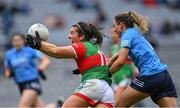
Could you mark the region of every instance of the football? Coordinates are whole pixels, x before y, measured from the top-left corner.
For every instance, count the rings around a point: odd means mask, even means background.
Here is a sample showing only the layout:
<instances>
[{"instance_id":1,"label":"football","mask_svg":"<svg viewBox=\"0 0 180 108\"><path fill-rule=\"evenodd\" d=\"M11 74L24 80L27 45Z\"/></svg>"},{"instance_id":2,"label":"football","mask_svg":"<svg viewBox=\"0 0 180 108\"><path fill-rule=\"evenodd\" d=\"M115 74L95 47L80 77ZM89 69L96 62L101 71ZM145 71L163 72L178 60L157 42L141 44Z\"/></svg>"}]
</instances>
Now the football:
<instances>
[{"instance_id":1,"label":"football","mask_svg":"<svg viewBox=\"0 0 180 108\"><path fill-rule=\"evenodd\" d=\"M34 37L36 36L35 33L37 31L39 33L40 37L43 41L47 41L48 39L49 33L48 29L45 25L38 23L31 25L28 31L28 34Z\"/></svg>"}]
</instances>

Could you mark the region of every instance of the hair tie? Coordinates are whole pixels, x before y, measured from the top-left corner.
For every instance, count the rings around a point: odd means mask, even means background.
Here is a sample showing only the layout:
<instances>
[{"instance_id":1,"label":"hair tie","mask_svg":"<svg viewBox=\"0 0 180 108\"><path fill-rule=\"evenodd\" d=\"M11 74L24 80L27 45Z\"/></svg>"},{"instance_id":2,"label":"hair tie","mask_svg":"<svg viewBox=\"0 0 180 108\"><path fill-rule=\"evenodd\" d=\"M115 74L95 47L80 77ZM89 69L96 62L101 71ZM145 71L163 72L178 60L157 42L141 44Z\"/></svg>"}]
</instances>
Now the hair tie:
<instances>
[{"instance_id":1,"label":"hair tie","mask_svg":"<svg viewBox=\"0 0 180 108\"><path fill-rule=\"evenodd\" d=\"M78 23L74 25L77 25L80 30L81 30L84 35L85 35L85 32L84 31Z\"/></svg>"}]
</instances>

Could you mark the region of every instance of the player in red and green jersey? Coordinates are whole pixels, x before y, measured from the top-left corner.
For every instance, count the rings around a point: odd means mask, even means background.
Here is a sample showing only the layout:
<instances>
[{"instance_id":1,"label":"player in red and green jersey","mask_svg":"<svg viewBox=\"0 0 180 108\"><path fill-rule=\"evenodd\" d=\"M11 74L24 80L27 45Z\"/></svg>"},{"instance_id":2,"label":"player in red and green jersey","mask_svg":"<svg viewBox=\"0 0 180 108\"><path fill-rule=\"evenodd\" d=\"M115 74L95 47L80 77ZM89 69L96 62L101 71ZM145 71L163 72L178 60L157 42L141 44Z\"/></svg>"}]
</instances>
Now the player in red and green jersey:
<instances>
[{"instance_id":1,"label":"player in red and green jersey","mask_svg":"<svg viewBox=\"0 0 180 108\"><path fill-rule=\"evenodd\" d=\"M103 39L103 35L94 25L85 23L86 22L80 22L74 25L73 25L71 29L70 28L69 38L72 42L73 43L69 46L58 47L53 44L42 41L41 40L39 35L37 31L36 34L36 38L32 37L33 36L28 35L26 39L27 40L27 44L33 48L38 49L43 52L50 56L57 58L74 58L76 61L78 68L79 73L82 75L82 79L80 85L76 90L75 93L66 100L62 107L86 107L90 106L97 107L113 107L114 101L114 96L113 91L110 86L111 84L111 78L109 77L108 70L107 61L105 56L102 52L99 47L101 46Z\"/></svg>"}]
</instances>

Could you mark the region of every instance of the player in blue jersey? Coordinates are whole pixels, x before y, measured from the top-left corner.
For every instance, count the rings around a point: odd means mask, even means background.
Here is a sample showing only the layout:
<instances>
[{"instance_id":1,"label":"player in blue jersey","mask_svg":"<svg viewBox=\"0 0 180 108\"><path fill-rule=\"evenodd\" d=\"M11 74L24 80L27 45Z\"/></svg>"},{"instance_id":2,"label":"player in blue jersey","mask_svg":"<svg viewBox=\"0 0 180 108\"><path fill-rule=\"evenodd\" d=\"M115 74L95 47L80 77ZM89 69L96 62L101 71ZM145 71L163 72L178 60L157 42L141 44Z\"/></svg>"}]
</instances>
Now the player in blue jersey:
<instances>
[{"instance_id":1,"label":"player in blue jersey","mask_svg":"<svg viewBox=\"0 0 180 108\"><path fill-rule=\"evenodd\" d=\"M39 72L43 72L49 63L49 62L48 58L38 51L24 45L25 41L25 37L23 35L19 34L15 34L12 39L12 42L13 48L8 51L7 52L5 56L5 76L8 77L13 76L14 79L19 88L21 95L21 97L19 103L19 107L42 107L44 106L43 103L38 96L39 95L41 94L41 86L39 80ZM39 65L34 61L38 59L39 61Z\"/></svg>"},{"instance_id":2,"label":"player in blue jersey","mask_svg":"<svg viewBox=\"0 0 180 108\"><path fill-rule=\"evenodd\" d=\"M113 24L115 29L115 32L119 34L121 39L121 49L119 53L111 58L108 65L110 66L110 71L112 74L118 70L120 68L121 68L127 56L129 56L139 70L139 75L133 79L130 86L120 95L118 100L116 100L117 102L116 106L121 107L128 107L141 100L149 96L150 96L153 101L161 107L175 107L177 106L176 99L177 95L176 92L175 87L169 74L167 70L167 65L161 63L159 58L152 47L144 38L142 34L148 31L148 20L146 17L139 15L133 11L132 11L125 13L121 13L115 16ZM135 24L139 29L133 28Z\"/></svg>"}]
</instances>

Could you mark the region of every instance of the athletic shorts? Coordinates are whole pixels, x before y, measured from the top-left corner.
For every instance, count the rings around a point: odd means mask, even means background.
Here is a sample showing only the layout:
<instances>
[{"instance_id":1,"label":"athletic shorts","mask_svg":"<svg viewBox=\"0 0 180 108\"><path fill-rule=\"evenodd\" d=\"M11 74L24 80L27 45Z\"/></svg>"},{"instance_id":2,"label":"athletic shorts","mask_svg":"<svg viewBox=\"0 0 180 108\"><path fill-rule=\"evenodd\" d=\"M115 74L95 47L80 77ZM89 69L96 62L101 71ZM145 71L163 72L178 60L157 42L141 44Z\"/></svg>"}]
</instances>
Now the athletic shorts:
<instances>
[{"instance_id":1,"label":"athletic shorts","mask_svg":"<svg viewBox=\"0 0 180 108\"><path fill-rule=\"evenodd\" d=\"M120 84L112 84L112 86L113 90L117 90L119 88L125 88L129 86L131 82L131 79L127 78L124 78L123 80L118 83Z\"/></svg>"},{"instance_id":2,"label":"athletic shorts","mask_svg":"<svg viewBox=\"0 0 180 108\"><path fill-rule=\"evenodd\" d=\"M81 82L80 86L77 88L75 93L73 94L87 101L91 106L95 106L97 104L103 104L111 108L113 107L114 103L114 94L112 89L106 81L102 80L94 79L90 79L92 80L87 80L83 82Z\"/></svg>"},{"instance_id":3,"label":"athletic shorts","mask_svg":"<svg viewBox=\"0 0 180 108\"><path fill-rule=\"evenodd\" d=\"M20 94L22 94L24 90L29 89L31 89L37 92L38 96L39 95L43 92L42 91L39 79L35 79L37 80L33 80L21 83L18 83L19 91L20 89Z\"/></svg>"},{"instance_id":4,"label":"athletic shorts","mask_svg":"<svg viewBox=\"0 0 180 108\"><path fill-rule=\"evenodd\" d=\"M164 71L160 73L155 74L148 76L138 76L134 78L133 78L132 82L130 86L135 89L142 92L147 93L149 93L151 97L152 101L153 100L156 104L158 100L163 97L177 97L177 95L176 90L170 75L169 74L167 70Z\"/></svg>"}]
</instances>

